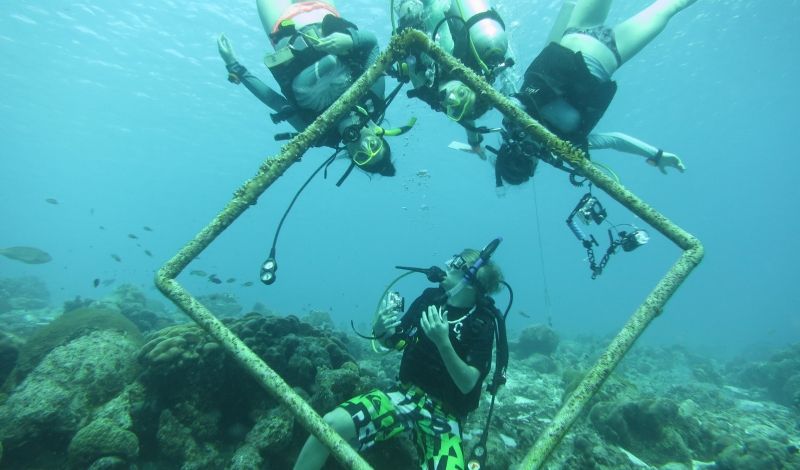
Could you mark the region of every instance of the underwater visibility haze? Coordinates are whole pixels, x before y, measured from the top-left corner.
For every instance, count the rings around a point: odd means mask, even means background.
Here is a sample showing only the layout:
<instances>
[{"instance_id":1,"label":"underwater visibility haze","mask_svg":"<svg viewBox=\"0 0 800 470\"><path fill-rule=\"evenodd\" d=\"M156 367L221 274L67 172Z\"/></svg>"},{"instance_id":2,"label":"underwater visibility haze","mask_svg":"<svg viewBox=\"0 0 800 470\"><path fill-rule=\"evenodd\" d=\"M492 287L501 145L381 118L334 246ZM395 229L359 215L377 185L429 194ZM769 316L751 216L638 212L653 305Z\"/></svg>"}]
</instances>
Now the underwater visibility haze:
<instances>
[{"instance_id":1,"label":"underwater visibility haze","mask_svg":"<svg viewBox=\"0 0 800 470\"><path fill-rule=\"evenodd\" d=\"M22 1L0 5L0 384L0 468L217 468L291 468L306 432L154 287L154 273L213 219L264 160L281 152L274 134L293 130L285 123L273 124L268 109L243 87L231 83L215 42L222 32L231 40L240 61L270 86L277 86L262 60L270 47L252 0L174 2ZM592 159L612 169L623 185L703 243L706 257L676 293L553 456L552 468L793 468L800 443L800 295L796 286L798 216L796 135L800 66L791 54L800 44L800 1L701 0L672 19L664 32L614 75L620 90L595 130L626 132L681 157L687 171L663 174L640 158L609 150L592 151ZM490 446L490 468L514 468L586 370L682 252L599 189L594 190L614 224L631 224L649 231L650 242L634 251L616 253L598 279L592 279L585 250L564 222L586 189L573 187L562 172L542 163L533 182L496 189L493 166L476 155L447 146L466 137L458 124L402 91L386 112L386 128L418 119L411 131L389 139L397 174L391 178L355 170L339 188L335 184L350 162L339 157L303 191L284 224L277 250L278 281L267 287L258 279L278 222L300 186L331 152L315 147L296 162L177 279L226 321L233 331L324 413L366 386L393 382L397 366L351 331L368 332L383 289L400 273L394 266L440 266L467 246L479 250L496 237L504 238L493 257L514 289L514 303L506 321L512 350L508 386L502 389ZM505 21L518 79L541 50L562 1L491 1ZM391 39L390 1L337 0L342 16L376 35L382 48ZM11 410L53 380L67 396L76 374L59 367L93 368L106 386L90 385L81 404L61 397L24 412ZM374 468L414 468L411 441L367 453ZM615 1L607 22L614 25L652 3L646 0ZM430 283L419 275L404 278L396 286L409 304ZM91 454L85 442L118 431L119 450ZM464 428L466 445L475 442L486 414L485 402ZM92 355L106 347L108 362L75 363L72 358ZM478 124L498 127L503 116L491 110ZM52 447L30 443L53 427ZM605 226L595 230L601 256L608 239ZM494 297L502 311L509 298L503 291ZM51 415L50 408L68 409L69 417ZM499 147L499 136L489 133L485 143ZM650 419L619 425L634 414ZM289 360L296 349L309 358ZM52 457L30 457L45 449ZM169 444L167 435L184 437Z\"/></svg>"}]
</instances>

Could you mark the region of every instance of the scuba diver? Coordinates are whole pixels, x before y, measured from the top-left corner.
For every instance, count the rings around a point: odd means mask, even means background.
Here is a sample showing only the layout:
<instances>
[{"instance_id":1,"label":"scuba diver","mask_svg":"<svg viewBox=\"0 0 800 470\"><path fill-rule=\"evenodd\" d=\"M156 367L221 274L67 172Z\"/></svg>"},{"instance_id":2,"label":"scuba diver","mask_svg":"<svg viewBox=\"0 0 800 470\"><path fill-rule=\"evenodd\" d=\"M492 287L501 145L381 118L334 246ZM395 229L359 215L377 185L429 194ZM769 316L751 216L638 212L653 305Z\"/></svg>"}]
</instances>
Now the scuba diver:
<instances>
[{"instance_id":1,"label":"scuba diver","mask_svg":"<svg viewBox=\"0 0 800 470\"><path fill-rule=\"evenodd\" d=\"M398 17L395 29L416 28L428 34L432 40L491 84L500 76L500 83L506 84L500 90L509 94L513 91L513 80L505 76L509 67L513 65L513 59L507 56L509 51L508 38L503 20L486 0L397 0L393 5L392 14ZM475 126L475 120L487 112L490 105L462 82L452 77L423 53L408 56L400 65L401 78L410 81L413 87L407 96L418 98L430 105L432 109L443 112L466 128L470 150L485 159L481 146L483 138Z\"/></svg>"},{"instance_id":2,"label":"scuba diver","mask_svg":"<svg viewBox=\"0 0 800 470\"><path fill-rule=\"evenodd\" d=\"M508 146L505 150L497 151L490 146L486 147L495 154L489 156L489 161L495 167L496 185L499 189L504 182L514 185L519 185L529 180L534 174L540 159L545 159L568 172L573 170L564 165L556 156L545 154L545 150L538 147L529 136L520 130L515 128L516 136L508 130L515 127L509 122L505 122L506 145ZM664 150L630 135L620 132L593 132L587 136L588 151L609 149L624 153L643 157L646 163L659 169L662 174L667 174L667 169L671 168L682 173L687 169L679 155ZM499 167L497 163L501 152L506 152L501 163ZM508 147L518 146L515 152ZM611 171L603 165L600 165L607 171ZM612 172L611 176L618 179Z\"/></svg>"},{"instance_id":3,"label":"scuba diver","mask_svg":"<svg viewBox=\"0 0 800 470\"><path fill-rule=\"evenodd\" d=\"M403 299L393 292L386 296L373 325L373 337L389 351L402 351L398 386L391 391L373 390L344 402L325 416L324 420L344 438L360 451L405 432L413 434L421 469L464 469L466 460L462 449L461 424L466 415L478 407L484 381L491 367L493 343L497 336L498 348L496 365L489 391L494 396L498 387L504 383L508 356L504 317L495 307L490 294L497 292L504 282L501 269L489 259L501 241L497 238L481 251L466 249L446 262L446 271L434 266L430 269L398 267L410 271L426 273L430 281L439 282L439 287L425 289L403 315ZM319 469L325 464L329 451L316 437L310 436L302 449L294 466L295 470ZM485 439L481 439L478 455L485 457ZM474 468L473 459L483 459L472 455L469 468Z\"/></svg>"},{"instance_id":4,"label":"scuba diver","mask_svg":"<svg viewBox=\"0 0 800 470\"><path fill-rule=\"evenodd\" d=\"M649 163L665 173L668 166L683 171L684 166L677 156L623 134L590 134L610 104L618 87L611 77L614 72L648 44L664 29L670 18L697 0L657 0L642 11L613 28L603 25L611 6L611 0L566 0L561 14L569 21L557 21L550 36L552 40L534 60L525 72L522 88L512 99L531 116L559 137L571 143L588 154L589 148L613 148L644 156ZM516 185L523 183L532 177L540 158L560 167L563 163L516 125L504 118L503 140L499 150L492 150L496 155L496 180Z\"/></svg>"},{"instance_id":5,"label":"scuba diver","mask_svg":"<svg viewBox=\"0 0 800 470\"><path fill-rule=\"evenodd\" d=\"M343 94L376 59L379 53L376 37L372 33L358 29L356 25L342 18L331 1L257 0L258 13L275 51L266 55L264 61L280 87L280 93L272 89L251 73L237 60L231 43L223 33L217 41L218 50L229 72L229 81L236 84L242 83L254 95L275 112L270 115L274 123L286 121L297 131L302 131ZM380 78L373 86L370 93L355 109L350 111L317 145L338 149L342 142L352 162L348 174L354 165L367 172L392 177L396 171L391 160L391 149L384 136L398 135L409 130L413 123L398 129L385 129L380 126L386 107L384 99L384 79ZM293 133L276 134L276 140L293 138Z\"/></svg>"}]
</instances>

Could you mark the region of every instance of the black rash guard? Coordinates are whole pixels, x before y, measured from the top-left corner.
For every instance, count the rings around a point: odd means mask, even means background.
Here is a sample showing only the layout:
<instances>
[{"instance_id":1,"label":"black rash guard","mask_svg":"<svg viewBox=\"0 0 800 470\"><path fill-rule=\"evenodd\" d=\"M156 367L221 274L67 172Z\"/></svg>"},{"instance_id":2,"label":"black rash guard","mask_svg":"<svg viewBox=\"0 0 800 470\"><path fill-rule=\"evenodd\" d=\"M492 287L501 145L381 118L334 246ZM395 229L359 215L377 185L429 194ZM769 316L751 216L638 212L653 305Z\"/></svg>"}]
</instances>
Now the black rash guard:
<instances>
[{"instance_id":1,"label":"black rash guard","mask_svg":"<svg viewBox=\"0 0 800 470\"><path fill-rule=\"evenodd\" d=\"M427 338L420 326L421 315L430 305L445 306L445 291L441 288L428 288L411 305L401 320L398 332L387 342L394 344L406 340L400 370L400 382L418 386L431 396L440 400L446 410L460 417L464 416L478 407L483 382L491 367L495 328L493 306L491 302L482 302L473 310L446 306L449 321L462 320L450 324L450 340L457 354L464 362L478 370L480 374L478 381L471 391L465 394L461 392L448 372L435 344Z\"/></svg>"}]
</instances>

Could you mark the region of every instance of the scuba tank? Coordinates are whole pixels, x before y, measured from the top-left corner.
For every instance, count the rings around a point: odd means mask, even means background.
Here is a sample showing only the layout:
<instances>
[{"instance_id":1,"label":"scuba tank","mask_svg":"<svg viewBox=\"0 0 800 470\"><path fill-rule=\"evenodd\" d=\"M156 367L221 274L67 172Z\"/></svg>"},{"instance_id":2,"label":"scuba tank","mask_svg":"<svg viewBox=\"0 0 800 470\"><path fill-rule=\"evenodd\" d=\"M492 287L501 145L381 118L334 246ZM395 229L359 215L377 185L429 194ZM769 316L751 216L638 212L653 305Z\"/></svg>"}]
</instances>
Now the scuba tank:
<instances>
[{"instance_id":1,"label":"scuba tank","mask_svg":"<svg viewBox=\"0 0 800 470\"><path fill-rule=\"evenodd\" d=\"M276 42L273 38L279 30L284 22L292 21L297 29L301 28L310 24L321 23L325 15L331 14L337 17L341 16L336 9L333 0L318 1L308 1L300 2L292 0L257 0L257 9L263 27L274 47Z\"/></svg>"},{"instance_id":2,"label":"scuba tank","mask_svg":"<svg viewBox=\"0 0 800 470\"><path fill-rule=\"evenodd\" d=\"M508 49L508 38L503 21L494 9L490 7L486 0L453 0L450 15L463 19L468 32L467 34L472 52L482 68L489 69L504 62Z\"/></svg>"},{"instance_id":3,"label":"scuba tank","mask_svg":"<svg viewBox=\"0 0 800 470\"><path fill-rule=\"evenodd\" d=\"M449 53L453 53L454 42L448 28L441 28L437 30L437 26L443 21L452 7L450 0L392 0L392 13L398 17L397 25L393 24L393 29L411 27L425 32L430 35L435 31L438 33L431 39Z\"/></svg>"}]
</instances>

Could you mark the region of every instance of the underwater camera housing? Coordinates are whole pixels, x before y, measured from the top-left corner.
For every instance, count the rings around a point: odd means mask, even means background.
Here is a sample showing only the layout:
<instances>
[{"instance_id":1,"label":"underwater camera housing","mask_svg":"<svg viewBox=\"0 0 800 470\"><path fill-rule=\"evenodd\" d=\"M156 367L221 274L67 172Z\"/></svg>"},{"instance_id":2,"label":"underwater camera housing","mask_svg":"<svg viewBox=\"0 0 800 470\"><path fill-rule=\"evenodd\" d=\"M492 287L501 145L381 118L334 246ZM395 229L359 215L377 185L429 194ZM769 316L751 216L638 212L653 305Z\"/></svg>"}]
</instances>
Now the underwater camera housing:
<instances>
[{"instance_id":1,"label":"underwater camera housing","mask_svg":"<svg viewBox=\"0 0 800 470\"><path fill-rule=\"evenodd\" d=\"M593 222L599 225L607 218L607 212L597 198L588 194L582 198L575 210L575 214L586 226Z\"/></svg>"},{"instance_id":2,"label":"underwater camera housing","mask_svg":"<svg viewBox=\"0 0 800 470\"><path fill-rule=\"evenodd\" d=\"M567 225L586 250L593 279L600 275L611 257L620 247L626 252L630 252L648 243L650 239L646 231L633 226L630 232L620 230L615 234L613 230L617 225L608 230L609 246L601 259L597 262L594 251L594 247L599 247L599 244L593 235L584 232L575 221L576 218L586 225L593 223L598 225L607 220L607 212L598 199L587 192L579 201L566 220Z\"/></svg>"}]
</instances>

